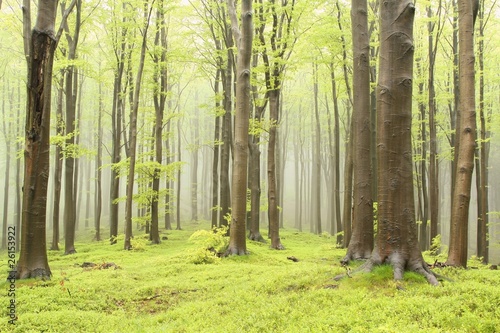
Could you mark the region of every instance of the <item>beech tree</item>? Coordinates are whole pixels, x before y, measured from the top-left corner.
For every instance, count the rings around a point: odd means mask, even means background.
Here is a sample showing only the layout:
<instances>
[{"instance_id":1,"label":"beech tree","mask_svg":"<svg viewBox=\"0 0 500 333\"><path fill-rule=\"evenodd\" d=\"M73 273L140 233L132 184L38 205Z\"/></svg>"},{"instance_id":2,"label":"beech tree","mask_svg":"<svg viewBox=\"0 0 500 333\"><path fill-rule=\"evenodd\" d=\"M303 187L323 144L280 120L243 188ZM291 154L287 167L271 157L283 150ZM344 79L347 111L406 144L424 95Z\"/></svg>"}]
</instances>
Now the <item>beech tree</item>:
<instances>
[{"instance_id":1,"label":"beech tree","mask_svg":"<svg viewBox=\"0 0 500 333\"><path fill-rule=\"evenodd\" d=\"M373 248L373 207L371 181L371 158L370 149L371 145L370 102L370 67L367 0L353 0L351 10L353 49L353 131L351 135L353 143L354 185L353 201L352 232L347 252L343 262L347 262L353 259L368 259Z\"/></svg>"},{"instance_id":2,"label":"beech tree","mask_svg":"<svg viewBox=\"0 0 500 333\"><path fill-rule=\"evenodd\" d=\"M457 127L458 138L456 152L456 163L452 201L450 228L450 241L447 265L467 267L468 227L470 196L474 163L474 155L476 147L476 120L475 97L474 32L474 25L478 8L478 0L464 0L459 2L459 81L459 96L460 120Z\"/></svg>"},{"instance_id":3,"label":"beech tree","mask_svg":"<svg viewBox=\"0 0 500 333\"><path fill-rule=\"evenodd\" d=\"M387 263L393 266L395 280L401 280L405 269L417 272L425 276L429 283L437 285L438 281L423 260L418 241L415 214L411 128L413 61L413 23L415 11L414 4L409 0L401 1L389 0L380 3L380 38L379 75L377 87L377 144L378 166L377 172L378 184L378 227L374 250L369 260L364 266L364 270L371 270L374 265Z\"/></svg>"},{"instance_id":4,"label":"beech tree","mask_svg":"<svg viewBox=\"0 0 500 333\"><path fill-rule=\"evenodd\" d=\"M47 259L46 236L46 209L49 168L51 95L53 60L56 47L62 31L60 28L56 34L54 29L58 2L49 0L38 0L37 19L30 36L29 58L27 88L27 104L24 153L25 163L22 217L22 240L20 257L17 265L16 278L20 279L37 277L44 278L50 278L51 274ZM63 14L62 23L66 21L67 17L75 5L74 0Z\"/></svg>"},{"instance_id":5,"label":"beech tree","mask_svg":"<svg viewBox=\"0 0 500 333\"><path fill-rule=\"evenodd\" d=\"M230 231L230 240L227 252L232 255L233 254L242 255L247 253L246 246L246 211L248 160L248 139L250 107L250 63L252 52L253 20L252 17L252 0L242 0L241 9L241 29L239 28L236 11L233 0L228 0L228 10L231 21L231 27L238 51L236 77L236 102L235 127L234 156L233 166L232 187L233 194L231 198L231 205L232 209Z\"/></svg>"}]
</instances>

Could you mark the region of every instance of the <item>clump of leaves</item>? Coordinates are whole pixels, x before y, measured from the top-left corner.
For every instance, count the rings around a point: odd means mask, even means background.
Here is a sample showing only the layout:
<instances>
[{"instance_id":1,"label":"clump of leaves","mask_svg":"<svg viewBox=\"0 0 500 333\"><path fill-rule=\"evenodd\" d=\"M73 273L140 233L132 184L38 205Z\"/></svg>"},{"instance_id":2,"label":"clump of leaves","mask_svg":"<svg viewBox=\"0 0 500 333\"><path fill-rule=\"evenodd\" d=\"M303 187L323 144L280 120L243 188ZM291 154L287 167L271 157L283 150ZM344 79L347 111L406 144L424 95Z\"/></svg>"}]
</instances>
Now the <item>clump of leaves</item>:
<instances>
[{"instance_id":1,"label":"clump of leaves","mask_svg":"<svg viewBox=\"0 0 500 333\"><path fill-rule=\"evenodd\" d=\"M228 226L224 226L219 228L214 228L210 231L206 230L199 230L195 232L190 236L189 241L200 246L192 253L191 258L192 262L196 264L207 264L214 263L220 260L220 258L225 252L229 244L229 237L227 236Z\"/></svg>"},{"instance_id":2,"label":"clump of leaves","mask_svg":"<svg viewBox=\"0 0 500 333\"><path fill-rule=\"evenodd\" d=\"M429 250L424 252L425 255L428 255L439 261L446 261L447 257L446 255L448 251L446 245L445 247L442 243L441 234L439 234L431 240L431 245L429 249Z\"/></svg>"}]
</instances>

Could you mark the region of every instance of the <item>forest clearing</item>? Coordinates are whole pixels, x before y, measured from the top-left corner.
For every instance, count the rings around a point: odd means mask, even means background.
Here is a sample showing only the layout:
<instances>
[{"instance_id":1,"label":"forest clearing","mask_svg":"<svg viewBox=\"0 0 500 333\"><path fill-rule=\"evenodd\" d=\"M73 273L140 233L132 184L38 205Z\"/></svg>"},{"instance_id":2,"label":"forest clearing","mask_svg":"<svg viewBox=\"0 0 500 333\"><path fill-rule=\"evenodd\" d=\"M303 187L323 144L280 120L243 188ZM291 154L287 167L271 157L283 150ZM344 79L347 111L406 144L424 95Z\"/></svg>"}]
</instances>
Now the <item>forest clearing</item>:
<instances>
[{"instance_id":1,"label":"forest clearing","mask_svg":"<svg viewBox=\"0 0 500 333\"><path fill-rule=\"evenodd\" d=\"M446 268L434 270L454 281L443 280L438 287L430 286L422 276L410 272L406 273L403 281L394 282L391 267L381 266L371 273L354 275L339 281L332 280L336 275L346 271L339 263L346 251L335 247L334 237L299 232L295 230L282 230L282 237L288 246L286 250L276 251L269 248L269 243L249 242L250 256L234 256L221 259L202 256L205 245L188 240L195 230L209 228L209 221L186 226L186 230L160 232L169 239L158 245L149 245L143 234L138 233L135 238L135 250L125 251L118 245L109 246L108 242L92 242L93 233L79 234L78 253L64 256L63 251L49 251L49 259L53 273L52 280L29 279L17 282L16 293L18 320L15 325L9 325L4 318L0 323L0 332L68 332L113 332L298 332L496 332L500 326L500 271L491 269L477 261L470 261L468 265L478 269ZM111 262L118 266L100 270L99 264ZM8 301L5 293L0 294L0 303L5 305ZM96 267L81 268L84 262L97 263ZM434 262L434 257L425 255L428 262ZM1 261L0 270L5 271L5 262ZM206 263L195 264L202 257ZM2 290L6 290L6 282L2 282ZM295 257L298 261L290 260L286 257Z\"/></svg>"}]
</instances>

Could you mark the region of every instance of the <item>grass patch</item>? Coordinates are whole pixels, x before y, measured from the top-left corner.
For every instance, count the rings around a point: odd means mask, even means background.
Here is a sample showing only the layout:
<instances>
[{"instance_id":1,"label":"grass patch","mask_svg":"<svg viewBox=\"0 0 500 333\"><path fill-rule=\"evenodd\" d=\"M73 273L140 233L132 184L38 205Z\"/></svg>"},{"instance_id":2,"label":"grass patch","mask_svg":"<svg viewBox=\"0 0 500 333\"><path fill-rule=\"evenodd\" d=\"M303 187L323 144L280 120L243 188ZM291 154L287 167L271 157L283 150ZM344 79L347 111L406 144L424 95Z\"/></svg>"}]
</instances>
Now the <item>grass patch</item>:
<instances>
[{"instance_id":1,"label":"grass patch","mask_svg":"<svg viewBox=\"0 0 500 333\"><path fill-rule=\"evenodd\" d=\"M137 234L141 250L124 252L122 240L112 246L106 241L76 243L77 254L65 256L62 251L49 251L49 260L53 276L50 281L30 280L16 281L17 325L9 325L6 310L9 301L6 291L0 294L5 314L0 324L0 332L66 332L70 327L72 332L495 332L500 326L500 273L481 266L477 269L469 270L447 268L439 271L443 275L453 278L454 282L443 281L439 287L429 286L424 278L413 273L405 273L405 281L394 282L391 266L376 267L372 273L361 274L336 282L333 277L345 271L339 263L346 250L335 248L334 239L290 230L281 230L282 241L286 248L282 251L270 250L268 244L249 241L247 245L250 255L197 262L198 251L207 245L199 235L189 240L196 227L186 226L187 230L162 232L169 238L158 245L150 245ZM105 269L79 267L84 262L104 263L113 261L119 268ZM7 276L7 252L0 252L4 259L0 264L0 270ZM217 237L208 239L213 247L220 245L221 240ZM8 290L8 282L1 282L0 288ZM287 258L292 256L300 260L295 263ZM205 228L198 224L197 229Z\"/></svg>"}]
</instances>

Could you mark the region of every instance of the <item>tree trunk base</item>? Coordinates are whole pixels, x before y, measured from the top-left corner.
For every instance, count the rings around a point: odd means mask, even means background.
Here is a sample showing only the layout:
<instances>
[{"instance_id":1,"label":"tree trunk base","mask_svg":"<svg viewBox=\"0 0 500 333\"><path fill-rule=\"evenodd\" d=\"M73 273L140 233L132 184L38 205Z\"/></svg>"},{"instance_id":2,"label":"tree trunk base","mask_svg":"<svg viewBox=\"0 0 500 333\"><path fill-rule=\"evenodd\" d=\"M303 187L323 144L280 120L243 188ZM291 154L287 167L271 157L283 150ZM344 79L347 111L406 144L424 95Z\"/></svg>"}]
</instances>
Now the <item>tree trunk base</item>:
<instances>
[{"instance_id":1,"label":"tree trunk base","mask_svg":"<svg viewBox=\"0 0 500 333\"><path fill-rule=\"evenodd\" d=\"M235 255L248 255L249 253L248 251L240 249L233 247L234 248L229 247L226 251L224 255L225 257Z\"/></svg>"},{"instance_id":2,"label":"tree trunk base","mask_svg":"<svg viewBox=\"0 0 500 333\"><path fill-rule=\"evenodd\" d=\"M51 274L52 276L50 269L48 268L38 268L30 270L30 269L25 268L23 269L22 269L16 273L16 279L26 279L33 278L45 280L50 280Z\"/></svg>"},{"instance_id":3,"label":"tree trunk base","mask_svg":"<svg viewBox=\"0 0 500 333\"><path fill-rule=\"evenodd\" d=\"M383 262L371 258L366 262L354 271L352 273L348 270L346 274L341 274L334 277L334 280L338 281L346 276L351 277L352 274L359 273L368 273L372 271L374 267L379 266L385 264L390 264L393 268L394 280L398 281L403 280L403 274L405 270L412 271L424 276L429 284L436 286L439 284L436 274L430 270L428 266L425 262L418 260L400 260L397 255L395 255Z\"/></svg>"},{"instance_id":4,"label":"tree trunk base","mask_svg":"<svg viewBox=\"0 0 500 333\"><path fill-rule=\"evenodd\" d=\"M66 250L64 254L67 255L74 254L78 252L73 248Z\"/></svg>"},{"instance_id":5,"label":"tree trunk base","mask_svg":"<svg viewBox=\"0 0 500 333\"><path fill-rule=\"evenodd\" d=\"M266 241L263 236L262 236L260 232L253 232L251 230L248 236L248 239L254 241L260 242L262 243L266 243Z\"/></svg>"}]
</instances>

